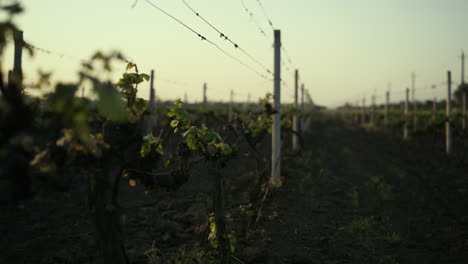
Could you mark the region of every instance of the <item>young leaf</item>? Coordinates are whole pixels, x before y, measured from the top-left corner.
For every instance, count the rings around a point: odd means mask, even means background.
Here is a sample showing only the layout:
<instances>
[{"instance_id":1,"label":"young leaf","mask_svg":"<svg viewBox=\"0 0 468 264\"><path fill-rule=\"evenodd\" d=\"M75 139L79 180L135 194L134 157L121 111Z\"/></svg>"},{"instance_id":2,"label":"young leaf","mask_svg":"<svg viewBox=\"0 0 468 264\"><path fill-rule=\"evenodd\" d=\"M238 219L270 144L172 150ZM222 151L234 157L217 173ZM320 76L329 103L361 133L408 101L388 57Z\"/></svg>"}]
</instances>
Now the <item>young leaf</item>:
<instances>
[{"instance_id":1,"label":"young leaf","mask_svg":"<svg viewBox=\"0 0 468 264\"><path fill-rule=\"evenodd\" d=\"M134 66L135 68L135 64L134 64L130 62L129 62L126 67L126 71L128 71L132 69Z\"/></svg>"},{"instance_id":2,"label":"young leaf","mask_svg":"<svg viewBox=\"0 0 468 264\"><path fill-rule=\"evenodd\" d=\"M99 112L104 116L111 120L118 121L122 121L126 119L127 115L123 102L119 93L115 87L110 83L105 83L98 87L97 91L99 99L97 106Z\"/></svg>"}]
</instances>

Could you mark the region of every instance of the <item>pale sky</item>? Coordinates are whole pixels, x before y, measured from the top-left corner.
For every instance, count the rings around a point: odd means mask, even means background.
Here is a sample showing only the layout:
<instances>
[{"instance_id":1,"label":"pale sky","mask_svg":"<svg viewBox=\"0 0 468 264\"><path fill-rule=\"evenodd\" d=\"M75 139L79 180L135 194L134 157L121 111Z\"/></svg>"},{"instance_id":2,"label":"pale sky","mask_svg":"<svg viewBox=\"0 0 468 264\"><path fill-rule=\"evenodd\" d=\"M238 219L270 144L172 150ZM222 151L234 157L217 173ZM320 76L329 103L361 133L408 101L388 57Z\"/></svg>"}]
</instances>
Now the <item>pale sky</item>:
<instances>
[{"instance_id":1,"label":"pale sky","mask_svg":"<svg viewBox=\"0 0 468 264\"><path fill-rule=\"evenodd\" d=\"M440 83L445 80L447 70L451 70L454 82L460 82L460 54L462 49L468 51L467 17L468 11L468 0L263 0L263 5L275 28L282 30L282 41L295 66L299 69L300 77L316 103L331 107L366 96L369 103L372 92L376 89L380 103L388 82L392 83L393 100L403 98L403 89L411 85L411 72L416 72L416 96L421 99L444 96L445 92ZM155 68L157 95L164 99L182 98L186 92L190 102L202 100L202 83L208 83L208 99L228 101L231 88L235 91L235 101L245 101L249 92L256 99L273 90L273 83L260 77L207 43L142 0L132 9L133 0L27 0L22 1L27 11L16 20L24 32L25 40L36 46L66 55L49 54L38 52L34 58L24 57L24 70L27 82L33 82L38 68L54 72L53 80L71 81L77 78L76 74L80 64L79 58L87 58L97 50L109 51L118 49L139 65L140 71L148 73ZM242 0L185 0L198 12L269 69L273 69L272 31L256 0L243 0L254 15L254 22L242 7ZM234 56L261 72L261 67L227 42L219 38L219 34L197 17L184 5L182 0L149 0L196 30ZM287 103L292 101L294 83L293 72L283 68L282 77L289 87L282 86L282 102ZM140 96L148 98L148 84L141 85ZM267 39L260 35L256 20L267 33ZM437 91L423 90L433 84L439 84ZM116 79L124 71L116 68ZM11 50L7 59L11 62Z\"/></svg>"}]
</instances>

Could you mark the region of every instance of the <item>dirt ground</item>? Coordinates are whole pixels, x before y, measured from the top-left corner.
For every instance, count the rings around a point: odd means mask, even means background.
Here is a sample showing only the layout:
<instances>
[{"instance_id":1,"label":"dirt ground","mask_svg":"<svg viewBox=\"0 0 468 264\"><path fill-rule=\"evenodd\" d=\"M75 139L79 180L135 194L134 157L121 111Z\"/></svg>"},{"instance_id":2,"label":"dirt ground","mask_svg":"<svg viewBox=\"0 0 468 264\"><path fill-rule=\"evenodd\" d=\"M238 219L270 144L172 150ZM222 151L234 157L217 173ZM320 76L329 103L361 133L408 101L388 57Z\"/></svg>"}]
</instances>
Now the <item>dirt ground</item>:
<instances>
[{"instance_id":1,"label":"dirt ground","mask_svg":"<svg viewBox=\"0 0 468 264\"><path fill-rule=\"evenodd\" d=\"M227 227L233 238L233 263L266 264L297 263L468 263L468 188L467 163L461 155L447 157L443 152L443 144L428 136L406 142L389 134L318 116L313 119L304 136L304 147L302 152L285 154L282 161L284 181L281 188L269 191L261 210L261 217L256 221L257 210L251 210L248 197L255 166L251 159L241 157L228 165L223 172L226 178L227 200ZM124 214L124 227L127 239L126 246L131 263L215 263L216 253L207 241L211 208L211 176L201 164L194 172L188 183L175 192L158 189L146 195L141 187L130 187L126 181L122 181L121 203ZM0 263L99 263L86 206L86 186L81 178L77 176L69 192L44 191L31 200L13 206L1 208L0 221Z\"/></svg>"}]
</instances>

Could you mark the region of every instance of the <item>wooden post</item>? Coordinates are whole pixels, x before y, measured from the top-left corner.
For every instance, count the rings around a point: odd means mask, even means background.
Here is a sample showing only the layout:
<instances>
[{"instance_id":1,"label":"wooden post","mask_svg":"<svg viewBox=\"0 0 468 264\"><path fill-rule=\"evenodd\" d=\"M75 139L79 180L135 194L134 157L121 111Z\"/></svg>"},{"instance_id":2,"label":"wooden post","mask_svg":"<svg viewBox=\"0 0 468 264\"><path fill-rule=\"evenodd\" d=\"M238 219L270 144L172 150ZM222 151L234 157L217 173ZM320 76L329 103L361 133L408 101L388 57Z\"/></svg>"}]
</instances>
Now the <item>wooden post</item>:
<instances>
[{"instance_id":1,"label":"wooden post","mask_svg":"<svg viewBox=\"0 0 468 264\"><path fill-rule=\"evenodd\" d=\"M8 82L11 83L15 83L19 90L21 87L23 74L22 71L22 53L24 45L23 35L23 31L15 31L14 34L14 64L12 73L8 75Z\"/></svg>"},{"instance_id":2,"label":"wooden post","mask_svg":"<svg viewBox=\"0 0 468 264\"><path fill-rule=\"evenodd\" d=\"M207 105L207 85L208 84L204 83L203 88L203 103L205 109Z\"/></svg>"},{"instance_id":3,"label":"wooden post","mask_svg":"<svg viewBox=\"0 0 468 264\"><path fill-rule=\"evenodd\" d=\"M466 130L467 123L466 120L466 94L464 91L462 94L462 130Z\"/></svg>"},{"instance_id":4,"label":"wooden post","mask_svg":"<svg viewBox=\"0 0 468 264\"><path fill-rule=\"evenodd\" d=\"M274 30L274 91L273 95L274 99L274 106L273 106L276 111L273 115L272 140L272 147L271 170L271 176L270 183L274 186L280 186L281 184L280 176L281 172L280 156L281 154L281 126L280 128L281 117L280 113L281 107L281 30Z\"/></svg>"},{"instance_id":5,"label":"wooden post","mask_svg":"<svg viewBox=\"0 0 468 264\"><path fill-rule=\"evenodd\" d=\"M15 49L14 56L14 63L13 72L15 76L16 79L17 77L20 81L22 77L22 53L24 45L23 35L23 31L15 31L14 36L14 45L15 43L14 51Z\"/></svg>"},{"instance_id":6,"label":"wooden post","mask_svg":"<svg viewBox=\"0 0 468 264\"><path fill-rule=\"evenodd\" d=\"M292 132L293 130L292 137L292 149L296 151L299 147L299 139L298 134L297 134L299 130L298 127L299 127L298 122L298 84L299 74L297 69L296 68L295 75L295 92L294 97L295 95L294 104L294 113L292 123Z\"/></svg>"},{"instance_id":7,"label":"wooden post","mask_svg":"<svg viewBox=\"0 0 468 264\"><path fill-rule=\"evenodd\" d=\"M406 94L404 106L404 120L405 120L403 132L403 136L404 140L407 140L408 138L408 125L409 103L409 88L406 88Z\"/></svg>"},{"instance_id":8,"label":"wooden post","mask_svg":"<svg viewBox=\"0 0 468 264\"><path fill-rule=\"evenodd\" d=\"M186 91L184 94L184 103L187 104L188 104L188 99Z\"/></svg>"},{"instance_id":9,"label":"wooden post","mask_svg":"<svg viewBox=\"0 0 468 264\"><path fill-rule=\"evenodd\" d=\"M451 123L450 125L451 117L451 73L449 70L447 73L447 88L446 109L446 152L449 156L450 155L452 151L452 147L451 128Z\"/></svg>"},{"instance_id":10,"label":"wooden post","mask_svg":"<svg viewBox=\"0 0 468 264\"><path fill-rule=\"evenodd\" d=\"M386 128L389 124L389 106L390 92L388 91L387 90L386 95L385 107L384 120L384 125Z\"/></svg>"},{"instance_id":11,"label":"wooden post","mask_svg":"<svg viewBox=\"0 0 468 264\"><path fill-rule=\"evenodd\" d=\"M433 112L432 119L434 120L436 119L437 107L437 99L435 96L433 99L433 110L432 108Z\"/></svg>"}]
</instances>

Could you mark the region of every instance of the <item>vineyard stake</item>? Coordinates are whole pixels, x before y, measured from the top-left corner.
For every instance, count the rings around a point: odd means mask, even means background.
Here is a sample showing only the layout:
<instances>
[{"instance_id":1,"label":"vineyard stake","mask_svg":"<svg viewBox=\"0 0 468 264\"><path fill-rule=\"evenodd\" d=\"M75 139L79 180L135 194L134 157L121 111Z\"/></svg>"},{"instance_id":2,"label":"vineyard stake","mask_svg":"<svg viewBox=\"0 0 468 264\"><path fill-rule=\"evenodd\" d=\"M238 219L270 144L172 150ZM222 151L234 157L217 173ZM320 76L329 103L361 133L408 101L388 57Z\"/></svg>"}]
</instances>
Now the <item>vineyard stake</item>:
<instances>
[{"instance_id":1,"label":"vineyard stake","mask_svg":"<svg viewBox=\"0 0 468 264\"><path fill-rule=\"evenodd\" d=\"M432 118L434 121L436 117L437 105L437 99L435 96L433 99L433 113Z\"/></svg>"},{"instance_id":2,"label":"vineyard stake","mask_svg":"<svg viewBox=\"0 0 468 264\"><path fill-rule=\"evenodd\" d=\"M146 131L144 131L145 135L152 133L154 129L157 125L157 118L155 108L156 108L155 95L154 79L155 80L154 74L154 70L151 70L150 83L150 96L147 108L149 115L148 120L146 126Z\"/></svg>"},{"instance_id":3,"label":"vineyard stake","mask_svg":"<svg viewBox=\"0 0 468 264\"><path fill-rule=\"evenodd\" d=\"M405 122L404 125L403 136L404 140L407 140L408 138L408 120L409 96L409 88L406 88L406 94L404 108L404 118Z\"/></svg>"},{"instance_id":4,"label":"vineyard stake","mask_svg":"<svg viewBox=\"0 0 468 264\"><path fill-rule=\"evenodd\" d=\"M207 103L207 85L208 84L204 83L203 88L203 104L205 109L206 109Z\"/></svg>"},{"instance_id":5,"label":"vineyard stake","mask_svg":"<svg viewBox=\"0 0 468 264\"><path fill-rule=\"evenodd\" d=\"M354 114L354 122L357 124L359 124L360 112L359 100L360 99L356 100Z\"/></svg>"},{"instance_id":6,"label":"vineyard stake","mask_svg":"<svg viewBox=\"0 0 468 264\"><path fill-rule=\"evenodd\" d=\"M365 112L366 108L365 110L366 106L366 99L364 96L362 100L361 115L361 123L364 124L366 123L366 116Z\"/></svg>"},{"instance_id":7,"label":"vineyard stake","mask_svg":"<svg viewBox=\"0 0 468 264\"><path fill-rule=\"evenodd\" d=\"M281 166L280 162L281 142L281 126L280 128L281 117L280 113L281 107L281 45L281 30L274 30L274 91L273 95L274 105L273 105L275 112L273 115L272 140L272 147L271 170L271 176L270 183L275 186L279 186L281 184L280 181Z\"/></svg>"},{"instance_id":8,"label":"vineyard stake","mask_svg":"<svg viewBox=\"0 0 468 264\"><path fill-rule=\"evenodd\" d=\"M376 107L375 102L376 104L376 98L374 93L371 98L371 105L372 103L371 110L371 115L370 119L371 119L370 121L372 125L375 125L375 115Z\"/></svg>"},{"instance_id":9,"label":"vineyard stake","mask_svg":"<svg viewBox=\"0 0 468 264\"><path fill-rule=\"evenodd\" d=\"M248 110L250 105L251 95L252 94L248 93L247 98L247 100L245 104L244 109L247 111Z\"/></svg>"},{"instance_id":10,"label":"vineyard stake","mask_svg":"<svg viewBox=\"0 0 468 264\"><path fill-rule=\"evenodd\" d=\"M230 95L229 112L228 116L230 123L233 119L233 106L234 102L233 104L234 98L234 92L231 88Z\"/></svg>"},{"instance_id":11,"label":"vineyard stake","mask_svg":"<svg viewBox=\"0 0 468 264\"><path fill-rule=\"evenodd\" d=\"M465 82L465 74L464 76L465 68L465 54L462 50L461 59L461 84L464 84Z\"/></svg>"},{"instance_id":12,"label":"vineyard stake","mask_svg":"<svg viewBox=\"0 0 468 264\"><path fill-rule=\"evenodd\" d=\"M303 114L305 109L304 106L304 84L301 84L301 110ZM304 120L301 120L300 123L300 128L302 134L305 130L304 124Z\"/></svg>"},{"instance_id":13,"label":"vineyard stake","mask_svg":"<svg viewBox=\"0 0 468 264\"><path fill-rule=\"evenodd\" d=\"M413 111L413 131L416 130L417 126L417 118L416 114L417 108L417 104L415 96L415 86L416 74L413 72L411 76L412 82L412 93Z\"/></svg>"},{"instance_id":14,"label":"vineyard stake","mask_svg":"<svg viewBox=\"0 0 468 264\"><path fill-rule=\"evenodd\" d=\"M446 153L451 155L452 149L451 126L450 122L451 116L451 73L449 70L447 73L447 88L446 109Z\"/></svg>"},{"instance_id":15,"label":"vineyard stake","mask_svg":"<svg viewBox=\"0 0 468 264\"><path fill-rule=\"evenodd\" d=\"M14 64L12 74L8 76L8 81L14 83L19 87L21 87L22 79L22 53L24 45L23 35L23 31L14 31Z\"/></svg>"},{"instance_id":16,"label":"vineyard stake","mask_svg":"<svg viewBox=\"0 0 468 264\"><path fill-rule=\"evenodd\" d=\"M389 105L390 95L390 91L387 91L386 94L385 108L384 121L384 125L386 128L389 124Z\"/></svg>"},{"instance_id":17,"label":"vineyard stake","mask_svg":"<svg viewBox=\"0 0 468 264\"><path fill-rule=\"evenodd\" d=\"M466 130L466 94L464 91L462 94L462 129L465 130Z\"/></svg>"},{"instance_id":18,"label":"vineyard stake","mask_svg":"<svg viewBox=\"0 0 468 264\"><path fill-rule=\"evenodd\" d=\"M298 133L297 135L299 125L298 124L298 84L299 74L297 69L296 68L295 75L295 92L294 97L295 95L294 104L294 113L292 123L292 131L293 129L292 138L292 148L293 150L297 150L299 145L298 142L299 142Z\"/></svg>"},{"instance_id":19,"label":"vineyard stake","mask_svg":"<svg viewBox=\"0 0 468 264\"><path fill-rule=\"evenodd\" d=\"M305 87L304 89L304 84L301 84L301 107L303 112L305 110L304 105L304 91Z\"/></svg>"}]
</instances>

